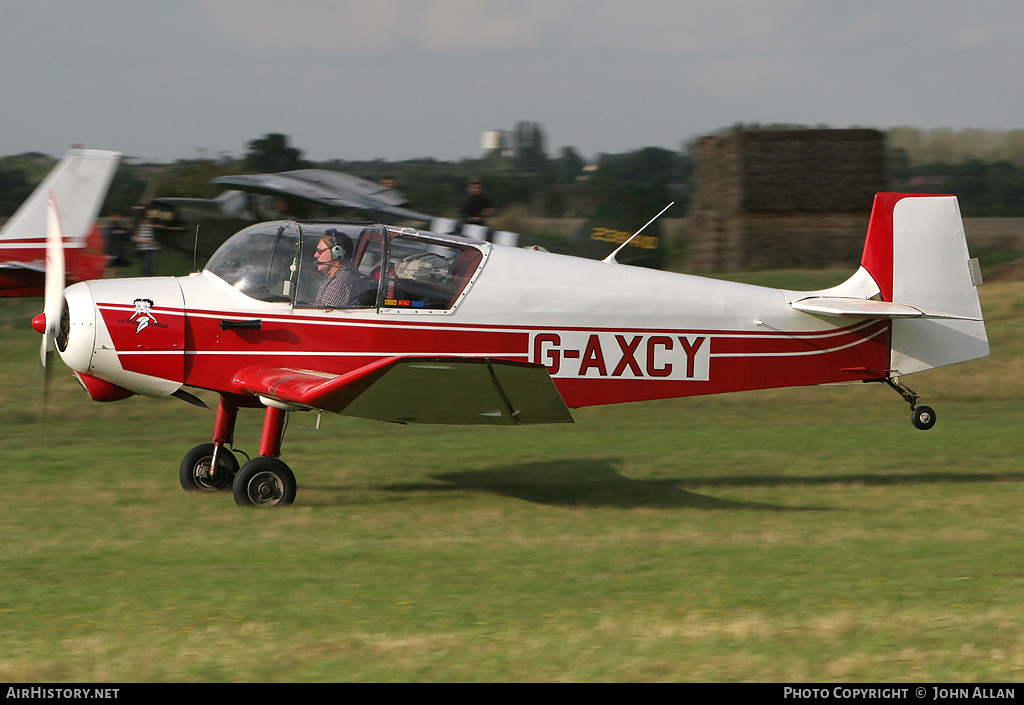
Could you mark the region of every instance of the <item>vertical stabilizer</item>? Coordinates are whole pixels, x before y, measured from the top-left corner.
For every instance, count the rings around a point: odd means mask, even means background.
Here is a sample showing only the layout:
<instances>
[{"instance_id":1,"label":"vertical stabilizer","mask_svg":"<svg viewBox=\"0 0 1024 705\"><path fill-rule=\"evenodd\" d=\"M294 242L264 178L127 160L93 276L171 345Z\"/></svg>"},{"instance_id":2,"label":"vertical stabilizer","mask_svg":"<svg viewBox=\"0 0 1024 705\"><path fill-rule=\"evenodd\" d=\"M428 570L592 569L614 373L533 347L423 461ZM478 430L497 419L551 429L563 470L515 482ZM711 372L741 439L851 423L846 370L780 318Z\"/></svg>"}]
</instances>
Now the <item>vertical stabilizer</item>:
<instances>
[{"instance_id":1,"label":"vertical stabilizer","mask_svg":"<svg viewBox=\"0 0 1024 705\"><path fill-rule=\"evenodd\" d=\"M977 267L971 261L957 199L953 196L882 193L877 195L871 217L862 263L877 285L883 300L917 309L928 314L919 318L896 319L892 321L891 368L893 375L905 374L986 356L989 349L977 288Z\"/></svg>"},{"instance_id":2,"label":"vertical stabilizer","mask_svg":"<svg viewBox=\"0 0 1024 705\"><path fill-rule=\"evenodd\" d=\"M81 247L92 229L120 159L120 153L100 150L71 149L18 209L0 232L0 242L20 241L31 242L41 248L46 240L47 202L51 196L57 205L66 245Z\"/></svg>"}]
</instances>

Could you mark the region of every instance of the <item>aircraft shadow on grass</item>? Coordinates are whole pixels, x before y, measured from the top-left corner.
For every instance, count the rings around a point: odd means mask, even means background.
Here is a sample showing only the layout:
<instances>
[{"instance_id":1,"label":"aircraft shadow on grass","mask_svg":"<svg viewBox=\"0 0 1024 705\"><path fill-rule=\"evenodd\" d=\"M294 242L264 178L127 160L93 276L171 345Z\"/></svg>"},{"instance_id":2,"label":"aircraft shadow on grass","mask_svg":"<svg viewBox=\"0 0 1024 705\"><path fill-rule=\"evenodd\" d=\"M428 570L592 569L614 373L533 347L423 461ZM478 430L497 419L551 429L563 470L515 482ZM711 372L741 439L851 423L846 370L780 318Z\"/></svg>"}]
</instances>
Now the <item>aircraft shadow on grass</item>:
<instances>
[{"instance_id":1,"label":"aircraft shadow on grass","mask_svg":"<svg viewBox=\"0 0 1024 705\"><path fill-rule=\"evenodd\" d=\"M430 478L450 483L461 490L493 493L539 504L563 507L597 508L716 509L747 509L782 510L787 508L768 504L723 500L682 489L676 479L635 479L624 476L615 470L616 463L608 460L561 460L540 462L487 470L432 474Z\"/></svg>"},{"instance_id":2,"label":"aircraft shadow on grass","mask_svg":"<svg viewBox=\"0 0 1024 705\"><path fill-rule=\"evenodd\" d=\"M789 506L760 502L746 502L721 499L693 491L697 487L713 488L772 487L859 484L869 486L908 484L1007 482L1024 480L1024 473L909 473L790 476L759 475L652 479L637 479L626 477L617 471L618 461L610 459L561 459L486 469L428 474L430 478L447 484L402 483L384 486L378 489L395 493L416 493L475 492L495 494L543 505L569 508L672 509L790 511L827 511L833 508L825 506Z\"/></svg>"},{"instance_id":3,"label":"aircraft shadow on grass","mask_svg":"<svg viewBox=\"0 0 1024 705\"><path fill-rule=\"evenodd\" d=\"M478 470L429 474L430 479L446 482L447 486L427 485L398 485L387 487L391 491L466 491L496 494L538 504L562 507L635 509L633 508L783 511L817 509L804 507L797 508L765 503L724 500L684 489L679 479L637 479L624 476L617 469L618 461L611 459L560 459Z\"/></svg>"}]
</instances>

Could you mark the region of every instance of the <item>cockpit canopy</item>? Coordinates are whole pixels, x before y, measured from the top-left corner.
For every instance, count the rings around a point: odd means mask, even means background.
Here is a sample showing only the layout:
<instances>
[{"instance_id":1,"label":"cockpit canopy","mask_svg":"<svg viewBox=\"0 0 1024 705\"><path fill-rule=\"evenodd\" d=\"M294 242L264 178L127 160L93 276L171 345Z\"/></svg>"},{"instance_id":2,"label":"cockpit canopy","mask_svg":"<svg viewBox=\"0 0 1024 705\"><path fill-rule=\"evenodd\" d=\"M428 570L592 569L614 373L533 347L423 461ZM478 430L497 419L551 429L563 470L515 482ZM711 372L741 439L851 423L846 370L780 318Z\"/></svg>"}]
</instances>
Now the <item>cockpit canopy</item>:
<instances>
[{"instance_id":1,"label":"cockpit canopy","mask_svg":"<svg viewBox=\"0 0 1024 705\"><path fill-rule=\"evenodd\" d=\"M209 260L205 269L247 296L261 301L288 303L297 308L367 308L448 311L455 306L483 262L486 245L421 233L411 228L397 229L379 225L355 225L278 221L257 224L238 232L223 244Z\"/></svg>"}]
</instances>

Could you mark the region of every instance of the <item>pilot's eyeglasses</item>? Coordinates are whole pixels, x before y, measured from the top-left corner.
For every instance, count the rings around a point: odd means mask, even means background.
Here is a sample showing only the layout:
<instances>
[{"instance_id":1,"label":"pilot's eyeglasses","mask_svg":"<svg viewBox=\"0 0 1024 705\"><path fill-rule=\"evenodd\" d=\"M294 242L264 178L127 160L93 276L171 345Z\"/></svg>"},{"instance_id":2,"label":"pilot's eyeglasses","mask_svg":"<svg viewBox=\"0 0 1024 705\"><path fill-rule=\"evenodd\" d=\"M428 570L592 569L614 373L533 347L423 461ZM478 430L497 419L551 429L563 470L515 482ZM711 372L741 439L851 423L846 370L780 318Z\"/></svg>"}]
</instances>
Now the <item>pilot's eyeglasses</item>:
<instances>
[{"instance_id":1,"label":"pilot's eyeglasses","mask_svg":"<svg viewBox=\"0 0 1024 705\"><path fill-rule=\"evenodd\" d=\"M324 252L329 250L331 248L323 247L317 247L315 251L315 255L318 255Z\"/></svg>"}]
</instances>

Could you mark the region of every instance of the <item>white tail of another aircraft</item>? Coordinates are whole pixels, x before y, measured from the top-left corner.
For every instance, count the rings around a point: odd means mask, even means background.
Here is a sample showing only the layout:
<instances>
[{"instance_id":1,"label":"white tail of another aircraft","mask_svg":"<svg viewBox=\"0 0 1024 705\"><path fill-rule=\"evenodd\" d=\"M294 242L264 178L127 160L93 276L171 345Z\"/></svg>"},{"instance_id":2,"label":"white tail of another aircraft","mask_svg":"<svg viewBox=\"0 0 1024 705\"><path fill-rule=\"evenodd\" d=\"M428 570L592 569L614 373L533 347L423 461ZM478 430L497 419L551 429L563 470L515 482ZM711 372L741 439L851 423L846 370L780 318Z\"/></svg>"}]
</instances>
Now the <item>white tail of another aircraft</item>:
<instances>
[{"instance_id":1,"label":"white tail of another aircraft","mask_svg":"<svg viewBox=\"0 0 1024 705\"><path fill-rule=\"evenodd\" d=\"M0 247L18 241L34 242L36 247L41 247L46 238L47 203L51 196L57 205L66 244L70 246L81 246L94 225L121 156L118 152L81 149L71 149L39 185L0 231Z\"/></svg>"}]
</instances>

